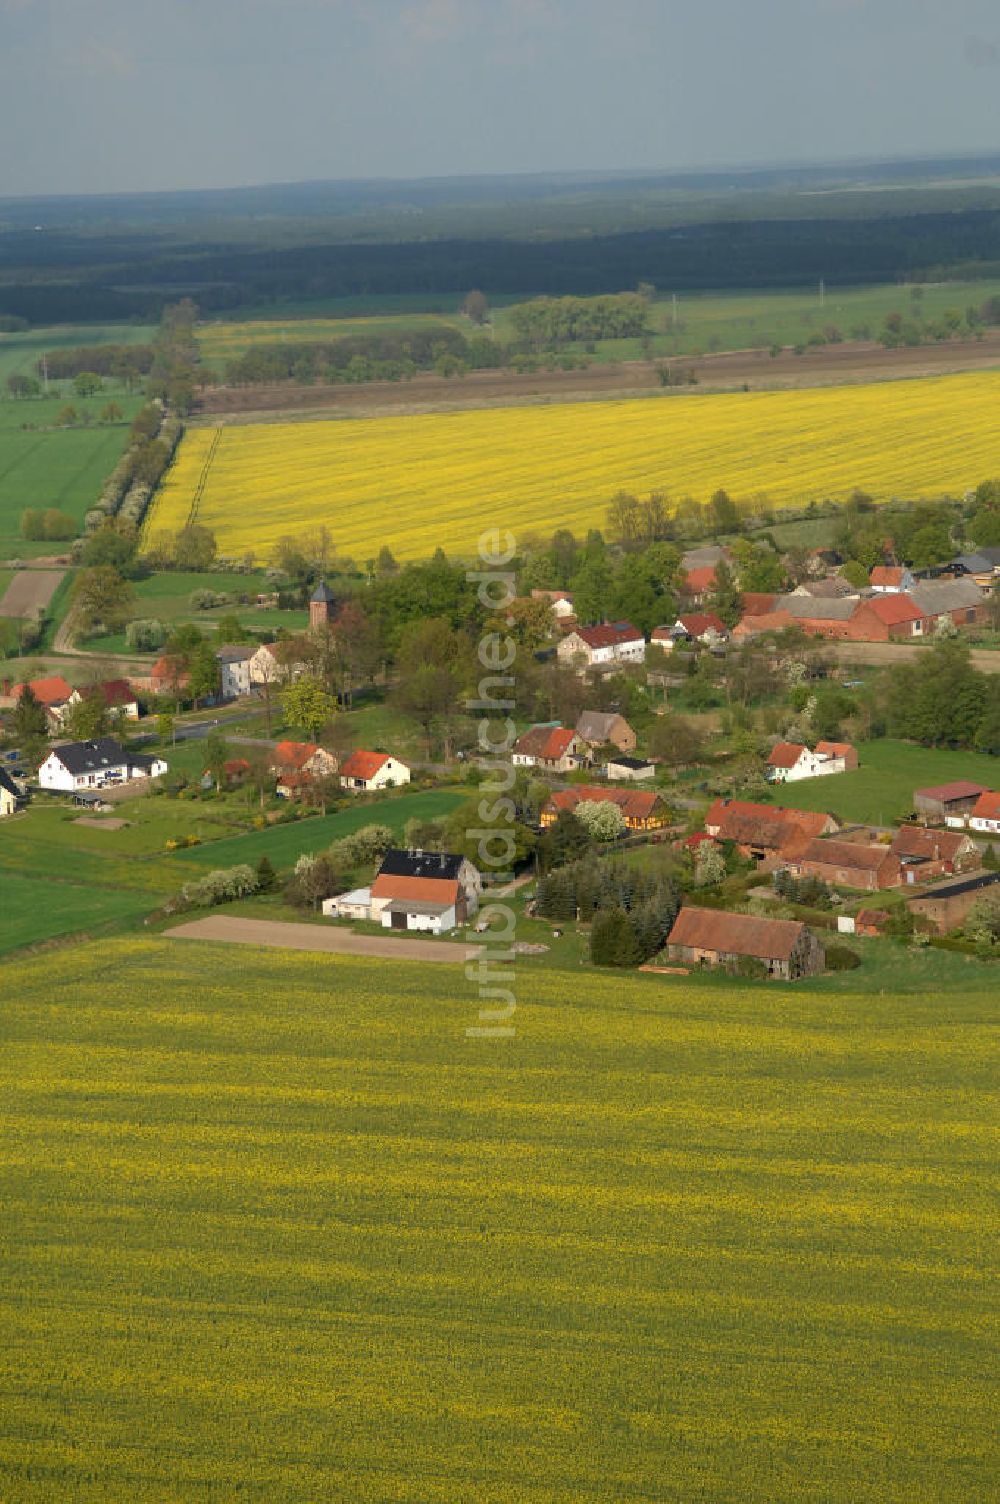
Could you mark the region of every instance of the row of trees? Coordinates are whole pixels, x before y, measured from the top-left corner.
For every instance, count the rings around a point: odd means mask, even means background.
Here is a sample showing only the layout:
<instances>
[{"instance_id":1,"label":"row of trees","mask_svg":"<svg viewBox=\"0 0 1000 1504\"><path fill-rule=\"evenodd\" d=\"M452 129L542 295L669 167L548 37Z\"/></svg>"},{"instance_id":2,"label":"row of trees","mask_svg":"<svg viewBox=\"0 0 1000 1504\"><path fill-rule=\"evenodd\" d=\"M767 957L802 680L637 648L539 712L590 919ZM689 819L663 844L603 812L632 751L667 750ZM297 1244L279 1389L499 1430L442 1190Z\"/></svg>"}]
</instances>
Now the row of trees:
<instances>
[{"instance_id":1,"label":"row of trees","mask_svg":"<svg viewBox=\"0 0 1000 1504\"><path fill-rule=\"evenodd\" d=\"M514 305L507 310L507 316L517 337L528 345L537 348L558 348L568 343L643 336L648 331L649 299L641 293L624 293L593 297L545 297Z\"/></svg>"}]
</instances>

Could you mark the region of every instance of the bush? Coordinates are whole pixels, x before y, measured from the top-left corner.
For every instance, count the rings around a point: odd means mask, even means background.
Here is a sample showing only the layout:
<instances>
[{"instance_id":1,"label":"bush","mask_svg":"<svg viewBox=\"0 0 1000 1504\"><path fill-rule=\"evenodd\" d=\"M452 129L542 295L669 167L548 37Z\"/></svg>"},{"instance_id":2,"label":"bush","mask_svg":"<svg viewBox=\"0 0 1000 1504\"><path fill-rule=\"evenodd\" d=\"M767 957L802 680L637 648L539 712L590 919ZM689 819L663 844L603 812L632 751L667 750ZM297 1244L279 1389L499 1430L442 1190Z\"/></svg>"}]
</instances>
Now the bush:
<instances>
[{"instance_id":1,"label":"bush","mask_svg":"<svg viewBox=\"0 0 1000 1504\"><path fill-rule=\"evenodd\" d=\"M212 871L203 878L185 884L181 892L181 900L185 905L207 907L252 895L258 888L258 877L249 865L242 864L232 868Z\"/></svg>"},{"instance_id":2,"label":"bush","mask_svg":"<svg viewBox=\"0 0 1000 1504\"><path fill-rule=\"evenodd\" d=\"M137 651L154 651L163 645L166 639L166 628L157 618L132 620L126 627L125 636L127 646Z\"/></svg>"},{"instance_id":3,"label":"bush","mask_svg":"<svg viewBox=\"0 0 1000 1504\"><path fill-rule=\"evenodd\" d=\"M356 867L367 866L378 862L393 844L395 839L392 831L384 825L370 824L343 838L330 847L329 854L332 861L343 867Z\"/></svg>"},{"instance_id":4,"label":"bush","mask_svg":"<svg viewBox=\"0 0 1000 1504\"><path fill-rule=\"evenodd\" d=\"M825 953L826 969L833 972L846 971L856 969L861 965L861 960L858 954L847 946L839 945L832 945L827 947Z\"/></svg>"},{"instance_id":5,"label":"bush","mask_svg":"<svg viewBox=\"0 0 1000 1504\"><path fill-rule=\"evenodd\" d=\"M340 886L339 876L329 857L303 854L296 863L293 875L285 887L284 894L287 901L295 907L308 908L319 908L322 902L335 894Z\"/></svg>"}]
</instances>

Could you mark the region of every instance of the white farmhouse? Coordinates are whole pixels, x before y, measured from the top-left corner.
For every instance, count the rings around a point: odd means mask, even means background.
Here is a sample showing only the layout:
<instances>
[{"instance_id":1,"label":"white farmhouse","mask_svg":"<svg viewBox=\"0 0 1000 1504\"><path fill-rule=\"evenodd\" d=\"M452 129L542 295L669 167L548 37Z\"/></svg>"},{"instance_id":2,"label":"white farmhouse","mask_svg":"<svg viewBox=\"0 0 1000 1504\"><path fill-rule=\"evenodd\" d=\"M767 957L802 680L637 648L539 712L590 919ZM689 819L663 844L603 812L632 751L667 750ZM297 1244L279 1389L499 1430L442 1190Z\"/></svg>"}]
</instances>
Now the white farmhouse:
<instances>
[{"instance_id":1,"label":"white farmhouse","mask_svg":"<svg viewBox=\"0 0 1000 1504\"><path fill-rule=\"evenodd\" d=\"M221 647L215 654L220 667L221 683L221 694L223 699L232 699L248 693L251 688L251 663L255 655L254 649L246 644Z\"/></svg>"},{"instance_id":2,"label":"white farmhouse","mask_svg":"<svg viewBox=\"0 0 1000 1504\"><path fill-rule=\"evenodd\" d=\"M642 663L645 659L646 642L642 633L625 620L591 627L576 627L566 635L558 645L557 654L560 661L571 664L579 660L586 667L608 667L620 663Z\"/></svg>"},{"instance_id":3,"label":"white farmhouse","mask_svg":"<svg viewBox=\"0 0 1000 1504\"><path fill-rule=\"evenodd\" d=\"M771 783L784 783L841 773L858 767L857 751L850 744L820 741L813 750L803 744L778 742L772 749L767 762L766 776Z\"/></svg>"},{"instance_id":4,"label":"white farmhouse","mask_svg":"<svg viewBox=\"0 0 1000 1504\"><path fill-rule=\"evenodd\" d=\"M53 748L39 768L39 784L43 789L71 792L123 784L132 779L158 777L167 771L168 765L163 759L130 752L112 737L105 737L94 741L69 743Z\"/></svg>"},{"instance_id":5,"label":"white farmhouse","mask_svg":"<svg viewBox=\"0 0 1000 1504\"><path fill-rule=\"evenodd\" d=\"M353 792L370 792L406 784L412 780L409 766L390 754L356 750L343 763L340 770L341 787Z\"/></svg>"},{"instance_id":6,"label":"white farmhouse","mask_svg":"<svg viewBox=\"0 0 1000 1504\"><path fill-rule=\"evenodd\" d=\"M1000 834L1000 792L984 791L979 797L969 817L969 827L978 833L996 835Z\"/></svg>"}]
</instances>

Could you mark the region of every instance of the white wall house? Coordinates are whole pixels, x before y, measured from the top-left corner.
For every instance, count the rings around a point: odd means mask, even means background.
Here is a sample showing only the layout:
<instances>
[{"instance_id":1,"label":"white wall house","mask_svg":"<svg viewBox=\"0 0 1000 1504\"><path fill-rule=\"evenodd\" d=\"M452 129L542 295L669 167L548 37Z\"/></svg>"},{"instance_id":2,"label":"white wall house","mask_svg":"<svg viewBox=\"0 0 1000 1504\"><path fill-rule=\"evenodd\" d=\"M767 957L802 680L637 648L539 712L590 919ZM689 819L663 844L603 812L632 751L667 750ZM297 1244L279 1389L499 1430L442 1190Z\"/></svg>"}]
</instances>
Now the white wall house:
<instances>
[{"instance_id":1,"label":"white wall house","mask_svg":"<svg viewBox=\"0 0 1000 1504\"><path fill-rule=\"evenodd\" d=\"M349 756L340 768L341 787L353 792L370 792L406 784L412 780L409 766L390 754L376 753L358 749Z\"/></svg>"},{"instance_id":2,"label":"white wall house","mask_svg":"<svg viewBox=\"0 0 1000 1504\"><path fill-rule=\"evenodd\" d=\"M139 702L130 684L123 679L105 681L88 686L82 691L77 687L73 690L66 705L59 711L58 720L63 721L69 708L79 703L87 696L94 696L103 701L109 715L113 719L120 717L130 720L138 720L140 716Z\"/></svg>"},{"instance_id":3,"label":"white wall house","mask_svg":"<svg viewBox=\"0 0 1000 1504\"><path fill-rule=\"evenodd\" d=\"M440 934L448 932L478 912L482 886L482 876L472 862L460 855L420 850L391 849L384 854L379 871L370 888L355 889L323 902L323 913L332 918L365 919L380 922L383 928Z\"/></svg>"},{"instance_id":4,"label":"white wall house","mask_svg":"<svg viewBox=\"0 0 1000 1504\"><path fill-rule=\"evenodd\" d=\"M561 662L572 663L578 660L586 667L603 667L621 663L643 663L645 658L646 642L643 634L626 621L588 627L576 627L563 638L557 647L557 655Z\"/></svg>"},{"instance_id":5,"label":"white wall house","mask_svg":"<svg viewBox=\"0 0 1000 1504\"><path fill-rule=\"evenodd\" d=\"M768 780L774 783L787 783L820 776L842 773L847 770L847 760L844 754L818 749L812 750L805 745L778 742L769 755L766 773Z\"/></svg>"},{"instance_id":6,"label":"white wall house","mask_svg":"<svg viewBox=\"0 0 1000 1504\"><path fill-rule=\"evenodd\" d=\"M971 829L980 833L994 835L1000 834L1000 792L986 791L980 795L969 817L968 824Z\"/></svg>"},{"instance_id":7,"label":"white wall house","mask_svg":"<svg viewBox=\"0 0 1000 1504\"><path fill-rule=\"evenodd\" d=\"M105 737L95 741L68 743L53 749L39 768L39 784L43 789L71 792L123 784L132 779L156 777L166 772L169 766L163 759L130 752L113 738Z\"/></svg>"},{"instance_id":8,"label":"white wall house","mask_svg":"<svg viewBox=\"0 0 1000 1504\"><path fill-rule=\"evenodd\" d=\"M246 645L222 647L215 655L220 666L221 686L222 699L231 699L249 693L251 686L251 663L255 655L255 650Z\"/></svg>"},{"instance_id":9,"label":"white wall house","mask_svg":"<svg viewBox=\"0 0 1000 1504\"><path fill-rule=\"evenodd\" d=\"M15 813L21 798L18 788L11 777L0 767L0 818L4 818Z\"/></svg>"}]
</instances>

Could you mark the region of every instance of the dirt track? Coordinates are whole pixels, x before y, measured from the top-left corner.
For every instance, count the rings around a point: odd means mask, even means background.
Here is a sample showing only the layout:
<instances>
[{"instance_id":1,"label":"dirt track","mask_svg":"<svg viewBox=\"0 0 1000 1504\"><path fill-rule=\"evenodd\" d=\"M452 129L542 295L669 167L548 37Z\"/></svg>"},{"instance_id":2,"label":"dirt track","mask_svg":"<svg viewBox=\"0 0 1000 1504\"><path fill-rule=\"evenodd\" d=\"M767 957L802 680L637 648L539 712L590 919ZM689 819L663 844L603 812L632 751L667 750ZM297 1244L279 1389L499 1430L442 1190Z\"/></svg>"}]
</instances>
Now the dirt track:
<instances>
[{"instance_id":1,"label":"dirt track","mask_svg":"<svg viewBox=\"0 0 1000 1504\"><path fill-rule=\"evenodd\" d=\"M831 649L838 660L852 664L869 664L882 667L898 664L912 664L926 659L929 651L928 645L900 643L876 643L832 641L823 645ZM973 648L971 652L971 662L976 669L986 673L1000 673L1000 650Z\"/></svg>"},{"instance_id":2,"label":"dirt track","mask_svg":"<svg viewBox=\"0 0 1000 1504\"><path fill-rule=\"evenodd\" d=\"M205 391L198 408L205 418L225 417L231 422L256 421L269 414L286 418L294 415L359 417L557 401L584 400L661 393L656 362L638 361L595 366L583 371L547 371L526 375L493 371L470 372L466 377L448 379L425 373L404 382L303 386L287 383L256 387L221 387ZM669 362L678 370L692 370L698 377L697 390L784 389L974 371L1000 366L1000 332L990 332L982 341L966 340L890 351L873 342L848 342L796 355L788 349L774 359L764 350L731 352Z\"/></svg>"},{"instance_id":3,"label":"dirt track","mask_svg":"<svg viewBox=\"0 0 1000 1504\"><path fill-rule=\"evenodd\" d=\"M35 610L44 610L49 604L65 574L65 570L22 569L16 574L0 600L0 617L21 618L28 617Z\"/></svg>"},{"instance_id":4,"label":"dirt track","mask_svg":"<svg viewBox=\"0 0 1000 1504\"><path fill-rule=\"evenodd\" d=\"M196 939L389 959L461 964L478 953L480 946L462 947L446 941L396 938L357 934L331 925L327 930L315 925L217 915L186 923L165 932L166 938Z\"/></svg>"}]
</instances>

